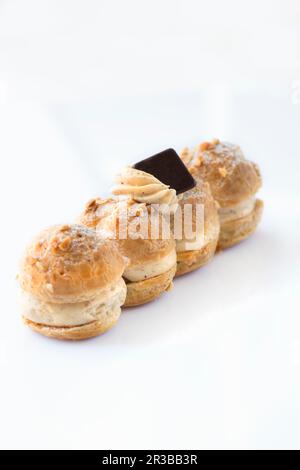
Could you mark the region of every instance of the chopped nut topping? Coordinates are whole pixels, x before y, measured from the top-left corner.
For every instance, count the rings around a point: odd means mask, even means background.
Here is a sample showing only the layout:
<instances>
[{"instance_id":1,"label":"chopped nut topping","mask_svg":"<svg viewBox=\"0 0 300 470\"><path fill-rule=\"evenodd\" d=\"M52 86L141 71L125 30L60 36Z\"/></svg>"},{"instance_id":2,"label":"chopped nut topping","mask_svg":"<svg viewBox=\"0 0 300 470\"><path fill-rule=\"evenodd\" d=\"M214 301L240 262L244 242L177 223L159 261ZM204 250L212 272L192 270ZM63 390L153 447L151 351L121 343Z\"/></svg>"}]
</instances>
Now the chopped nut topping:
<instances>
[{"instance_id":1,"label":"chopped nut topping","mask_svg":"<svg viewBox=\"0 0 300 470\"><path fill-rule=\"evenodd\" d=\"M204 160L203 159L201 156L198 156L195 162L195 165L199 167L201 166Z\"/></svg>"},{"instance_id":2,"label":"chopped nut topping","mask_svg":"<svg viewBox=\"0 0 300 470\"><path fill-rule=\"evenodd\" d=\"M188 165L192 159L192 154L187 146L182 151L180 155L181 159L185 164L186 165Z\"/></svg>"},{"instance_id":3,"label":"chopped nut topping","mask_svg":"<svg viewBox=\"0 0 300 470\"><path fill-rule=\"evenodd\" d=\"M86 205L86 210L88 211L96 208L97 206L97 200L95 199L93 199L89 201Z\"/></svg>"},{"instance_id":4,"label":"chopped nut topping","mask_svg":"<svg viewBox=\"0 0 300 470\"><path fill-rule=\"evenodd\" d=\"M64 251L68 251L70 247L71 243L71 239L70 237L66 237L59 245L60 250Z\"/></svg>"},{"instance_id":5,"label":"chopped nut topping","mask_svg":"<svg viewBox=\"0 0 300 470\"><path fill-rule=\"evenodd\" d=\"M221 176L224 178L227 176L227 172L226 168L222 167L221 167L219 168L218 169L218 170Z\"/></svg>"},{"instance_id":6,"label":"chopped nut topping","mask_svg":"<svg viewBox=\"0 0 300 470\"><path fill-rule=\"evenodd\" d=\"M36 268L40 271L44 271L44 269L43 264L39 261L37 262L36 263Z\"/></svg>"},{"instance_id":7,"label":"chopped nut topping","mask_svg":"<svg viewBox=\"0 0 300 470\"><path fill-rule=\"evenodd\" d=\"M51 245L51 251L53 254L57 254L59 250L58 245L58 240L56 237L52 239L51 242L50 247Z\"/></svg>"},{"instance_id":8,"label":"chopped nut topping","mask_svg":"<svg viewBox=\"0 0 300 470\"><path fill-rule=\"evenodd\" d=\"M85 209L85 213L90 213L88 212L97 213L98 215L98 210L99 212L101 206L104 206L104 210L105 210L105 206L112 200L108 199L104 199L96 198L94 199L93 199L87 203Z\"/></svg>"},{"instance_id":9,"label":"chopped nut topping","mask_svg":"<svg viewBox=\"0 0 300 470\"><path fill-rule=\"evenodd\" d=\"M200 151L205 151L209 150L210 146L210 143L208 142L204 142L200 145L199 149L200 147Z\"/></svg>"},{"instance_id":10,"label":"chopped nut topping","mask_svg":"<svg viewBox=\"0 0 300 470\"><path fill-rule=\"evenodd\" d=\"M69 230L70 228L70 226L66 224L64 226L63 224L60 228L60 232L64 232Z\"/></svg>"},{"instance_id":11,"label":"chopped nut topping","mask_svg":"<svg viewBox=\"0 0 300 470\"><path fill-rule=\"evenodd\" d=\"M210 142L203 142L200 146L200 151L204 151L211 150L219 144L220 144L220 140L218 139L214 139Z\"/></svg>"}]
</instances>

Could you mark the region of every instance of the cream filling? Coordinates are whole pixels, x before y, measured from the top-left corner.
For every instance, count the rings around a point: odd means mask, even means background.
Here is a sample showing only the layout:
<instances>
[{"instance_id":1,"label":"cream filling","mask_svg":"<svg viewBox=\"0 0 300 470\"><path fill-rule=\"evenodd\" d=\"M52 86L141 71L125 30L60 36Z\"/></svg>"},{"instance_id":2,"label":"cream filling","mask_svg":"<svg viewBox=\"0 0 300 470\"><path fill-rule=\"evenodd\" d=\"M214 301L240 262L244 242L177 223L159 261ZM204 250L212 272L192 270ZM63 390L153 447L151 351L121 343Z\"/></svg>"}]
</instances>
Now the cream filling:
<instances>
[{"instance_id":1,"label":"cream filling","mask_svg":"<svg viewBox=\"0 0 300 470\"><path fill-rule=\"evenodd\" d=\"M54 303L43 301L23 291L21 297L21 306L24 317L34 322L50 326L62 327L63 326L68 327L87 324L96 321L105 320L107 316L118 316L120 313L120 308L125 301L127 290L124 280L121 278L119 282L112 288L104 290L92 299L88 301L73 303Z\"/></svg>"},{"instance_id":2,"label":"cream filling","mask_svg":"<svg viewBox=\"0 0 300 470\"><path fill-rule=\"evenodd\" d=\"M194 239L189 240L185 238L180 240L176 240L176 250L178 253L183 252L200 250L203 248L209 243L216 240L219 235L219 226L217 225L211 227L205 234L203 233L198 234Z\"/></svg>"},{"instance_id":3,"label":"cream filling","mask_svg":"<svg viewBox=\"0 0 300 470\"><path fill-rule=\"evenodd\" d=\"M246 216L250 214L253 210L255 206L256 200L255 196L253 196L238 204L228 207L224 208L220 208L219 211L220 223L223 224L227 222L235 220Z\"/></svg>"},{"instance_id":4,"label":"cream filling","mask_svg":"<svg viewBox=\"0 0 300 470\"><path fill-rule=\"evenodd\" d=\"M116 184L112 189L112 194L119 196L129 196L137 202L142 203L159 205L160 212L166 212L168 209L171 213L175 212L178 206L178 199L175 190L164 184L152 175L147 173L130 167L126 167L122 171L116 178Z\"/></svg>"},{"instance_id":5,"label":"cream filling","mask_svg":"<svg viewBox=\"0 0 300 470\"><path fill-rule=\"evenodd\" d=\"M177 260L176 256L176 252L174 249L171 253L157 261L132 267L127 268L124 273L124 277L129 281L136 282L148 279L157 276L166 272L172 268L176 264Z\"/></svg>"}]
</instances>

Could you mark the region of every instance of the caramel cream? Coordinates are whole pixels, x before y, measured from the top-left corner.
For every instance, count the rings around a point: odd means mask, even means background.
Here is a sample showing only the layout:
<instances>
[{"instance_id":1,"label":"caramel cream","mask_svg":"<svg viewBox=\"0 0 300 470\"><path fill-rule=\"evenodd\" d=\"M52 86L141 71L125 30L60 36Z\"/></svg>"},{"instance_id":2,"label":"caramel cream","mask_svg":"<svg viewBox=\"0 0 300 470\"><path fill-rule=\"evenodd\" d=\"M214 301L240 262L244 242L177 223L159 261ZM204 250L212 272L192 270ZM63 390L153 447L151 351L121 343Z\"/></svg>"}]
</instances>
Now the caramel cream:
<instances>
[{"instance_id":1,"label":"caramel cream","mask_svg":"<svg viewBox=\"0 0 300 470\"><path fill-rule=\"evenodd\" d=\"M178 206L178 198L175 190L164 184L152 175L142 171L127 166L116 178L116 184L112 190L112 194L119 196L128 196L137 202L141 203L150 204L165 205L161 209L162 213L167 207L171 212L175 212Z\"/></svg>"},{"instance_id":2,"label":"caramel cream","mask_svg":"<svg viewBox=\"0 0 300 470\"><path fill-rule=\"evenodd\" d=\"M219 211L220 220L221 224L235 220L244 217L248 215L253 211L255 206L256 200L255 196L253 196L236 205L223 208L220 208Z\"/></svg>"}]
</instances>

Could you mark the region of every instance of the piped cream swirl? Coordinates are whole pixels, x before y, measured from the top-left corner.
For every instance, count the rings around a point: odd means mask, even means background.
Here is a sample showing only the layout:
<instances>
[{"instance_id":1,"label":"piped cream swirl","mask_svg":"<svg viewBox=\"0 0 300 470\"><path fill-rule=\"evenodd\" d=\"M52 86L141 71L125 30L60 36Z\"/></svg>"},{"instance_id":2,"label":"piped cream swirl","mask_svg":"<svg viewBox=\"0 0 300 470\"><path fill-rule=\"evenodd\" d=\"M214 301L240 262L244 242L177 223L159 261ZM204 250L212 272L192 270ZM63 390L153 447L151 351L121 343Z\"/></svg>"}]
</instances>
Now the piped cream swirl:
<instances>
[{"instance_id":1,"label":"piped cream swirl","mask_svg":"<svg viewBox=\"0 0 300 470\"><path fill-rule=\"evenodd\" d=\"M176 190L172 189L160 181L152 175L142 171L129 167L125 167L115 180L116 184L112 189L112 194L119 196L129 196L137 202L148 204L166 205L171 212L175 212L178 206L178 198L176 194Z\"/></svg>"}]
</instances>

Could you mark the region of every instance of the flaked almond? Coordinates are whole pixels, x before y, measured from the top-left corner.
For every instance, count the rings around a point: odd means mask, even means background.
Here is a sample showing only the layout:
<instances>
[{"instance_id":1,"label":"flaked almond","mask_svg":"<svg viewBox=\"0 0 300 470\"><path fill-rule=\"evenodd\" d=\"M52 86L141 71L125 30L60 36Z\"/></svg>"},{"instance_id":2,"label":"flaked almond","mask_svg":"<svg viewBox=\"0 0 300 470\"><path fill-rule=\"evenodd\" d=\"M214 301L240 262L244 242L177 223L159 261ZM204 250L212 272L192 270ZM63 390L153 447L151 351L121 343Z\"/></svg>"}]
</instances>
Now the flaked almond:
<instances>
[{"instance_id":1,"label":"flaked almond","mask_svg":"<svg viewBox=\"0 0 300 470\"><path fill-rule=\"evenodd\" d=\"M30 256L29 258L28 256L28 263L32 266L36 264L37 262L37 258L34 258Z\"/></svg>"},{"instance_id":2,"label":"flaked almond","mask_svg":"<svg viewBox=\"0 0 300 470\"><path fill-rule=\"evenodd\" d=\"M199 156L196 158L195 164L198 168L199 167L203 164L204 159L203 161L203 157Z\"/></svg>"},{"instance_id":3,"label":"flaked almond","mask_svg":"<svg viewBox=\"0 0 300 470\"><path fill-rule=\"evenodd\" d=\"M182 151L180 155L181 160L187 165L191 162L192 158L192 154L187 146Z\"/></svg>"},{"instance_id":4,"label":"flaked almond","mask_svg":"<svg viewBox=\"0 0 300 470\"><path fill-rule=\"evenodd\" d=\"M43 264L39 261L36 262L36 268L39 270L37 271L44 272L45 270Z\"/></svg>"},{"instance_id":5,"label":"flaked almond","mask_svg":"<svg viewBox=\"0 0 300 470\"><path fill-rule=\"evenodd\" d=\"M69 230L70 229L70 225L66 224L61 226L59 231L61 232L65 232Z\"/></svg>"},{"instance_id":6,"label":"flaked almond","mask_svg":"<svg viewBox=\"0 0 300 470\"><path fill-rule=\"evenodd\" d=\"M57 240L56 242L52 244L51 248L51 252L54 254L60 253L59 252L59 248Z\"/></svg>"},{"instance_id":7,"label":"flaked almond","mask_svg":"<svg viewBox=\"0 0 300 470\"><path fill-rule=\"evenodd\" d=\"M97 206L97 201L95 198L89 201L88 202L86 205L86 210L91 210Z\"/></svg>"},{"instance_id":8,"label":"flaked almond","mask_svg":"<svg viewBox=\"0 0 300 470\"><path fill-rule=\"evenodd\" d=\"M62 251L68 251L71 245L72 240L71 239L70 237L66 237L59 245L59 249Z\"/></svg>"},{"instance_id":9,"label":"flaked almond","mask_svg":"<svg viewBox=\"0 0 300 470\"><path fill-rule=\"evenodd\" d=\"M220 144L220 140L218 139L214 139L210 142L205 142L200 145L200 151L206 151L214 149L216 146Z\"/></svg>"},{"instance_id":10,"label":"flaked almond","mask_svg":"<svg viewBox=\"0 0 300 470\"><path fill-rule=\"evenodd\" d=\"M200 147L200 151L206 151L210 149L210 143L208 142L202 142L204 143L200 144L199 149Z\"/></svg>"},{"instance_id":11,"label":"flaked almond","mask_svg":"<svg viewBox=\"0 0 300 470\"><path fill-rule=\"evenodd\" d=\"M97 206L104 205L109 204L107 203L113 202L112 199L97 199Z\"/></svg>"},{"instance_id":12,"label":"flaked almond","mask_svg":"<svg viewBox=\"0 0 300 470\"><path fill-rule=\"evenodd\" d=\"M227 174L227 172L226 168L222 167L218 168L218 170L220 174L223 178L226 178Z\"/></svg>"}]
</instances>

